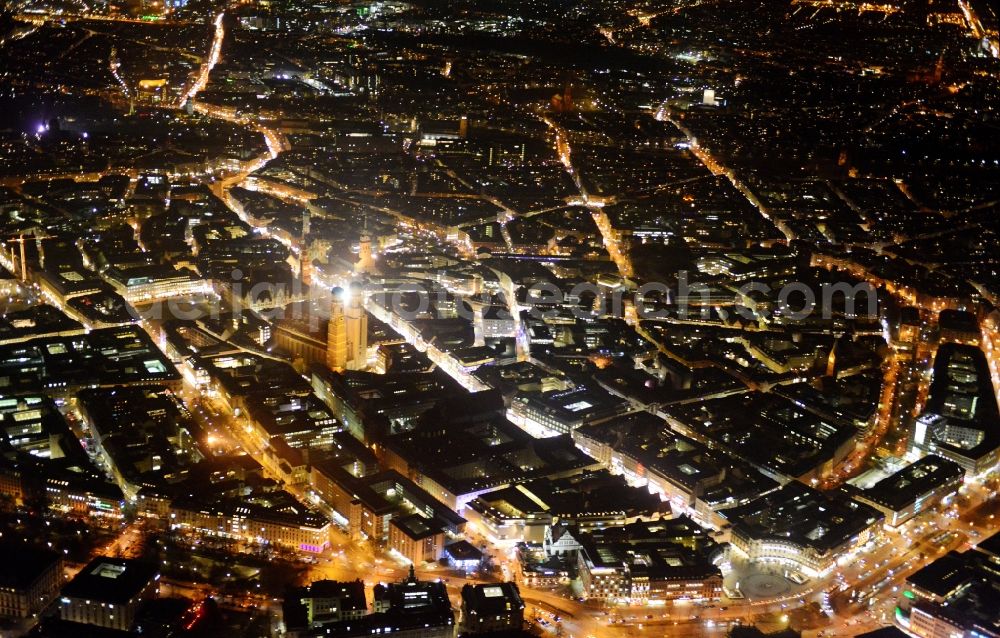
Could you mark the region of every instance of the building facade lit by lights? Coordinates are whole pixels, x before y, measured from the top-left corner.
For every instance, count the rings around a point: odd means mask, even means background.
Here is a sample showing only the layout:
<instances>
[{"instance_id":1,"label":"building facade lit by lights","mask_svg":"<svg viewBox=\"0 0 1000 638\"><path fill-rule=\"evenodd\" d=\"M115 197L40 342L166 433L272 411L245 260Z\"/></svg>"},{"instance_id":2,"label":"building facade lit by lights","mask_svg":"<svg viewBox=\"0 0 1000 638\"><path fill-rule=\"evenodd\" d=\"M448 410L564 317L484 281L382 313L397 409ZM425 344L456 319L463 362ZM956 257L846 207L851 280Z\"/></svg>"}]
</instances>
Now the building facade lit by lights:
<instances>
[{"instance_id":1,"label":"building facade lit by lights","mask_svg":"<svg viewBox=\"0 0 1000 638\"><path fill-rule=\"evenodd\" d=\"M144 601L158 597L159 591L159 575L157 566L134 560L100 556L91 561L63 588L60 608L61 618L66 621L124 631L132 630L140 606Z\"/></svg>"},{"instance_id":2,"label":"building facade lit by lights","mask_svg":"<svg viewBox=\"0 0 1000 638\"><path fill-rule=\"evenodd\" d=\"M367 367L367 338L368 328L367 314L362 304L361 295L355 291L347 292L340 288L335 288L332 296L327 334L326 364L335 371L358 370Z\"/></svg>"}]
</instances>

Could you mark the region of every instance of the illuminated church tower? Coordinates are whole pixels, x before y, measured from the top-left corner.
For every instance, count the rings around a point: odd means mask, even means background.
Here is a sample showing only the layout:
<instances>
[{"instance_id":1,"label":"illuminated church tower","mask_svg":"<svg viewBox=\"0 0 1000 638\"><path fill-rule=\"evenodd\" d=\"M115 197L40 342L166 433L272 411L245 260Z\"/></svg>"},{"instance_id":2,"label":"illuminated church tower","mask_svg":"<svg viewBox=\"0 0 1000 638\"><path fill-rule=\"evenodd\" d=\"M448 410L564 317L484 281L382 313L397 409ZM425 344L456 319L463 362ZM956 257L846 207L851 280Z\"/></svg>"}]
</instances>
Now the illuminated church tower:
<instances>
[{"instance_id":1,"label":"illuminated church tower","mask_svg":"<svg viewBox=\"0 0 1000 638\"><path fill-rule=\"evenodd\" d=\"M327 366L335 371L342 372L347 369L347 333L344 300L345 292L338 287L332 290L330 314L327 333L327 345L326 358Z\"/></svg>"},{"instance_id":2,"label":"illuminated church tower","mask_svg":"<svg viewBox=\"0 0 1000 638\"><path fill-rule=\"evenodd\" d=\"M361 370L367 368L367 333L368 327L367 314L362 302L362 293L358 290L346 291L338 287L333 290L327 334L327 365L333 370L340 372L347 370Z\"/></svg>"},{"instance_id":3,"label":"illuminated church tower","mask_svg":"<svg viewBox=\"0 0 1000 638\"><path fill-rule=\"evenodd\" d=\"M372 251L371 238L367 228L367 217L366 215L364 226L359 241L359 256L358 261L355 266L355 272L362 274L371 274L375 272L374 260Z\"/></svg>"},{"instance_id":4,"label":"illuminated church tower","mask_svg":"<svg viewBox=\"0 0 1000 638\"><path fill-rule=\"evenodd\" d=\"M368 328L367 313L363 304L363 296L360 290L353 290L348 301L345 311L345 321L347 348L347 370L361 370L367 368L367 332Z\"/></svg>"}]
</instances>

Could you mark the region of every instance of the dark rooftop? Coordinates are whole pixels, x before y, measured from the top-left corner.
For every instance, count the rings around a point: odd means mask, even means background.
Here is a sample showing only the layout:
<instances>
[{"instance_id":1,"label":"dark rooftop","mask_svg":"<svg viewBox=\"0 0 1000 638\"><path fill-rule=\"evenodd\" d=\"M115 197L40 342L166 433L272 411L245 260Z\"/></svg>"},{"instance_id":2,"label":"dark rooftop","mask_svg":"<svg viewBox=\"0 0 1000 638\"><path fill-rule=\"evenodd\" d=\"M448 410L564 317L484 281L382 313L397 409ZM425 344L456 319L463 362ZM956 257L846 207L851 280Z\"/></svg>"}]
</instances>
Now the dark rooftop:
<instances>
[{"instance_id":1,"label":"dark rooftop","mask_svg":"<svg viewBox=\"0 0 1000 638\"><path fill-rule=\"evenodd\" d=\"M62 590L62 596L70 598L77 598L117 604L130 602L148 586L150 582L158 578L158 566L136 560L99 556L86 565Z\"/></svg>"},{"instance_id":2,"label":"dark rooftop","mask_svg":"<svg viewBox=\"0 0 1000 638\"><path fill-rule=\"evenodd\" d=\"M55 564L59 562L61 556L51 551L8 542L0 543L0 556L4 557L0 564L0 588L27 589Z\"/></svg>"}]
</instances>

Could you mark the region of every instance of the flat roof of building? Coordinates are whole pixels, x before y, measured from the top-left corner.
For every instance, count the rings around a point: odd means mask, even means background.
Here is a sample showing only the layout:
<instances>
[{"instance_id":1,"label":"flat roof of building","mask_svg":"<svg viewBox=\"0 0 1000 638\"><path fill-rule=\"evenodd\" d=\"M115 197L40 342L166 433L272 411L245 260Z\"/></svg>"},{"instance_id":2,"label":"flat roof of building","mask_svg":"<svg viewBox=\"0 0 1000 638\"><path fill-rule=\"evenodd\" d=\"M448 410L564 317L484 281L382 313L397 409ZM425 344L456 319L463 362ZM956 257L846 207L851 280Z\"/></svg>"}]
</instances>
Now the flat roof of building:
<instances>
[{"instance_id":1,"label":"flat roof of building","mask_svg":"<svg viewBox=\"0 0 1000 638\"><path fill-rule=\"evenodd\" d=\"M910 635L893 626L887 626L862 634L856 635L855 638L907 638Z\"/></svg>"},{"instance_id":2,"label":"flat roof of building","mask_svg":"<svg viewBox=\"0 0 1000 638\"><path fill-rule=\"evenodd\" d=\"M366 610L367 606L364 582L359 580L345 582L329 580L320 580L309 585L302 594L302 598L340 598L340 610Z\"/></svg>"},{"instance_id":3,"label":"flat roof of building","mask_svg":"<svg viewBox=\"0 0 1000 638\"><path fill-rule=\"evenodd\" d=\"M598 387L581 385L569 390L537 393L518 393L515 397L515 401L520 401L563 422L570 423L615 415L627 410L628 406L627 402Z\"/></svg>"},{"instance_id":4,"label":"flat roof of building","mask_svg":"<svg viewBox=\"0 0 1000 638\"><path fill-rule=\"evenodd\" d=\"M996 558L1000 558L1000 531L979 542L976 547L976 550L980 552Z\"/></svg>"},{"instance_id":5,"label":"flat roof of building","mask_svg":"<svg viewBox=\"0 0 1000 638\"><path fill-rule=\"evenodd\" d=\"M55 552L26 545L3 541L0 545L0 554L4 557L0 564L0 588L10 588L20 590L27 589L41 577L44 573L59 563L60 556Z\"/></svg>"},{"instance_id":6,"label":"flat roof of building","mask_svg":"<svg viewBox=\"0 0 1000 638\"><path fill-rule=\"evenodd\" d=\"M469 542L465 540L460 540L445 547L445 552L454 560L472 560L477 561L482 559L483 553Z\"/></svg>"},{"instance_id":7,"label":"flat roof of building","mask_svg":"<svg viewBox=\"0 0 1000 638\"><path fill-rule=\"evenodd\" d=\"M158 566L137 560L99 556L86 565L68 584L63 587L62 593L63 597L117 604L122 604L130 602L158 577Z\"/></svg>"},{"instance_id":8,"label":"flat roof of building","mask_svg":"<svg viewBox=\"0 0 1000 638\"><path fill-rule=\"evenodd\" d=\"M939 597L946 597L975 576L962 555L956 552L951 552L915 572L905 579L908 584Z\"/></svg>"},{"instance_id":9,"label":"flat roof of building","mask_svg":"<svg viewBox=\"0 0 1000 638\"><path fill-rule=\"evenodd\" d=\"M882 519L884 515L876 509L852 499L843 491L820 492L801 483L793 481L779 489L753 501L721 512L733 525L734 533L740 533L756 540L774 539L798 544L821 553L833 550Z\"/></svg>"},{"instance_id":10,"label":"flat roof of building","mask_svg":"<svg viewBox=\"0 0 1000 638\"><path fill-rule=\"evenodd\" d=\"M444 528L440 521L423 517L417 514L414 514L400 518L393 518L389 524L401 530L408 536L414 540L421 540L433 536L442 532Z\"/></svg>"},{"instance_id":11,"label":"flat roof of building","mask_svg":"<svg viewBox=\"0 0 1000 638\"><path fill-rule=\"evenodd\" d=\"M935 455L929 455L880 481L870 488L862 491L861 495L873 502L895 511L903 509L925 494L951 481L961 481L966 471L956 463Z\"/></svg>"},{"instance_id":12,"label":"flat roof of building","mask_svg":"<svg viewBox=\"0 0 1000 638\"><path fill-rule=\"evenodd\" d=\"M504 614L514 609L524 609L524 604L517 585L511 582L503 582L499 583L477 584L465 584L461 591L462 602L466 610L482 615L491 615Z\"/></svg>"}]
</instances>

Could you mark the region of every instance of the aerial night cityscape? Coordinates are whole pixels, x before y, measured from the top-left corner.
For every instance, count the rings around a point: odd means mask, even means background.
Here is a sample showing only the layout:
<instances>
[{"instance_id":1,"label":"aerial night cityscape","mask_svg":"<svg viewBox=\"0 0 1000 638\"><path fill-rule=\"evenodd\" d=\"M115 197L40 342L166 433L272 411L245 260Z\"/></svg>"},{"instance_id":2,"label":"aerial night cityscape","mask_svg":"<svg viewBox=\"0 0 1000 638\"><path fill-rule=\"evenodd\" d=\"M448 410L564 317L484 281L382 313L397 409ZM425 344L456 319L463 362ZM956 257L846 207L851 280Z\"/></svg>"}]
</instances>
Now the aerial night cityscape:
<instances>
[{"instance_id":1,"label":"aerial night cityscape","mask_svg":"<svg viewBox=\"0 0 1000 638\"><path fill-rule=\"evenodd\" d=\"M5 0L0 12L0 638L353 638L833 638L1000 638L1000 3L983 0Z\"/></svg>"}]
</instances>

